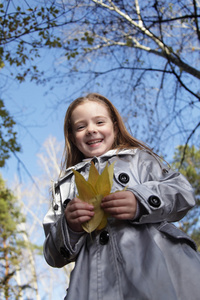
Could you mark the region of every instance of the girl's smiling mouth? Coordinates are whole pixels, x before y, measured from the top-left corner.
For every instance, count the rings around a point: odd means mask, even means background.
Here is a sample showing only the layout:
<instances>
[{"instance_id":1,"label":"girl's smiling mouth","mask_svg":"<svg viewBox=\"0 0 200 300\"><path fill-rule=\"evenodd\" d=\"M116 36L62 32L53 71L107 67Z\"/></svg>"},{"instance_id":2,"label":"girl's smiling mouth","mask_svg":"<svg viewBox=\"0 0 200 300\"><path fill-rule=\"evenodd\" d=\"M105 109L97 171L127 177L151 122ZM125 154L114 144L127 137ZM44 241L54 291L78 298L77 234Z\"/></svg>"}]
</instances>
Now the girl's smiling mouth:
<instances>
[{"instance_id":1,"label":"girl's smiling mouth","mask_svg":"<svg viewBox=\"0 0 200 300\"><path fill-rule=\"evenodd\" d=\"M92 140L87 142L86 144L91 145L93 145L101 143L103 140L104 139L95 139L97 140Z\"/></svg>"}]
</instances>

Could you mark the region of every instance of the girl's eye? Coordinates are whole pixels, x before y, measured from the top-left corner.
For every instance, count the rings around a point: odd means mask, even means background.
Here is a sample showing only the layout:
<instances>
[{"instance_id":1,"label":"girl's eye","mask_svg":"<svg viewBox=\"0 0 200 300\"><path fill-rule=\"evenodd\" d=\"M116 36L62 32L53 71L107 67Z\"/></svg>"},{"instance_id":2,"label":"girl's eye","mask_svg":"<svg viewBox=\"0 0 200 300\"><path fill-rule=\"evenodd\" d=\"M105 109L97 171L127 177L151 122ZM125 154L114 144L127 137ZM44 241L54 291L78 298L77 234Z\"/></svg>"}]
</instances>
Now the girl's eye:
<instances>
[{"instance_id":1,"label":"girl's eye","mask_svg":"<svg viewBox=\"0 0 200 300\"><path fill-rule=\"evenodd\" d=\"M98 123L97 124L101 125L102 124L105 122L101 120L96 122Z\"/></svg>"},{"instance_id":2,"label":"girl's eye","mask_svg":"<svg viewBox=\"0 0 200 300\"><path fill-rule=\"evenodd\" d=\"M79 125L77 128L78 131L84 129L85 126L83 125Z\"/></svg>"}]
</instances>

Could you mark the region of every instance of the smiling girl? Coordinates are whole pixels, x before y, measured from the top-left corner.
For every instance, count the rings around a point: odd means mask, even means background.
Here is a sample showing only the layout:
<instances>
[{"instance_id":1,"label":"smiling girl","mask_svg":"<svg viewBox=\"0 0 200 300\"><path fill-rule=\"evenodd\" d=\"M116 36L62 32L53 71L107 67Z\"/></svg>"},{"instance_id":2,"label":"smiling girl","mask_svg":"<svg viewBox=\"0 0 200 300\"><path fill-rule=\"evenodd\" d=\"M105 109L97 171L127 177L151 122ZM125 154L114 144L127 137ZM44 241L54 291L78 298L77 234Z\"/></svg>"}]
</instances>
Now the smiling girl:
<instances>
[{"instance_id":1,"label":"smiling girl","mask_svg":"<svg viewBox=\"0 0 200 300\"><path fill-rule=\"evenodd\" d=\"M65 300L72 300L189 300L199 300L200 289L198 281L200 273L200 256L193 241L170 222L179 221L195 203L191 186L181 174L173 171L161 162L160 158L148 147L131 136L126 129L119 113L109 100L98 94L90 94L85 97L78 98L69 106L65 118L64 127L65 139L64 162L62 166L65 175L54 184L53 193L54 197L52 206L44 220L44 228L46 236L44 247L44 255L47 263L53 267L61 267L75 260L75 267L71 275L70 283ZM103 198L101 205L102 209L110 215L106 227L100 230L96 230L89 234L82 229L82 223L91 220L95 213L93 205L82 201L78 198L73 169L79 172L87 179L92 161L101 174L106 164L114 163L114 177L111 193Z\"/></svg>"}]
</instances>

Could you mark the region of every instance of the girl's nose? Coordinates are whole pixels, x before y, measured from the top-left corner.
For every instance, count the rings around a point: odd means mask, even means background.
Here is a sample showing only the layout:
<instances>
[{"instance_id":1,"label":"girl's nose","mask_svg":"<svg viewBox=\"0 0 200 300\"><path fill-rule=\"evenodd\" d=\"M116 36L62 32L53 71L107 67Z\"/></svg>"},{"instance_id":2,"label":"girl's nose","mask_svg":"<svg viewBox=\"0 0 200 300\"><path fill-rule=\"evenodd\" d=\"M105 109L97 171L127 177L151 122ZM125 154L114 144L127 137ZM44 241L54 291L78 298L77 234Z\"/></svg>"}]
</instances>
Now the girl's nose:
<instances>
[{"instance_id":1,"label":"girl's nose","mask_svg":"<svg viewBox=\"0 0 200 300\"><path fill-rule=\"evenodd\" d=\"M89 125L87 128L87 134L96 133L97 131L97 129L95 125Z\"/></svg>"}]
</instances>

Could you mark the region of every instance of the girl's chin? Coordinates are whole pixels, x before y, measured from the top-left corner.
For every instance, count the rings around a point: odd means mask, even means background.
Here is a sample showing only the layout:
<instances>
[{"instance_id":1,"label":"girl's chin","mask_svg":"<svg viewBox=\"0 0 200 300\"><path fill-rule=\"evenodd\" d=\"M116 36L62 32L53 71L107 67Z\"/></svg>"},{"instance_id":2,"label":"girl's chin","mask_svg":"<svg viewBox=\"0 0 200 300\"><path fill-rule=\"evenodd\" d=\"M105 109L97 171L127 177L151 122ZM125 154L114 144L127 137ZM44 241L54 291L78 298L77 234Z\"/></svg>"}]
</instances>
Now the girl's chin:
<instances>
[{"instance_id":1,"label":"girl's chin","mask_svg":"<svg viewBox=\"0 0 200 300\"><path fill-rule=\"evenodd\" d=\"M90 158L96 156L100 156L107 152L107 150L103 149L105 150L101 149L93 149L93 151L91 150L92 151L87 151L87 153L85 153L85 157L88 158Z\"/></svg>"}]
</instances>

